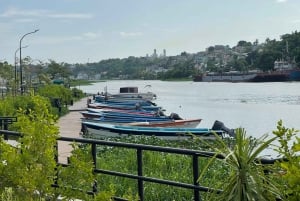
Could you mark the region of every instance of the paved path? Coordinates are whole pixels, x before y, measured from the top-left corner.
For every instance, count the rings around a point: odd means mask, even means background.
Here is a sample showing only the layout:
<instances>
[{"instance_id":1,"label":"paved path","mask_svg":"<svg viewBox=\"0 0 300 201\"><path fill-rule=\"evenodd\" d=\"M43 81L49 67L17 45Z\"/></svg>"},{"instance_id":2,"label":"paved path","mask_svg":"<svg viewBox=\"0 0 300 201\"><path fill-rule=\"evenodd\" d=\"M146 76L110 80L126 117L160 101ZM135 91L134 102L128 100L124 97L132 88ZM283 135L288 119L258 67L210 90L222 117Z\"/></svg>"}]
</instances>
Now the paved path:
<instances>
[{"instance_id":1,"label":"paved path","mask_svg":"<svg viewBox=\"0 0 300 201\"><path fill-rule=\"evenodd\" d=\"M91 97L86 97L74 103L73 106L69 106L69 108L70 112L64 116L59 119L58 123L60 135L61 136L66 137L79 138L83 137L80 135L81 125L81 120L82 114L81 116L80 111L82 111L86 109L87 103L87 99ZM67 159L70 155L70 153L72 150L72 148L69 142L58 141L58 159L60 163L67 163Z\"/></svg>"}]
</instances>

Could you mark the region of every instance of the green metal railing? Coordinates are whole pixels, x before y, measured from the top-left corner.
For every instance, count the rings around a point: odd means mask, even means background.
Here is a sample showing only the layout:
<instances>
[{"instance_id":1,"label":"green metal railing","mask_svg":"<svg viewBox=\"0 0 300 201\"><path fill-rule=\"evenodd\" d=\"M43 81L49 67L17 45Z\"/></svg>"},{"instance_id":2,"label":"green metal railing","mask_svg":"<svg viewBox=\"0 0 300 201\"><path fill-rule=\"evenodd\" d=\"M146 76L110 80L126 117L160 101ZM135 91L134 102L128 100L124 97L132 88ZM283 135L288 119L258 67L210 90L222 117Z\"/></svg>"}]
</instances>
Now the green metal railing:
<instances>
[{"instance_id":1,"label":"green metal railing","mask_svg":"<svg viewBox=\"0 0 300 201\"><path fill-rule=\"evenodd\" d=\"M219 159L224 159L224 155L212 152L184 149L166 147L147 145L136 144L120 142L116 142L101 140L78 138L63 137L59 137L56 141L72 142L91 145L91 154L93 159L94 167L93 172L97 174L104 174L113 176L129 178L137 181L137 188L140 201L144 201L144 183L149 182L183 188L192 190L194 199L193 200L197 201L201 201L201 196L200 192L211 192L220 193L223 191L220 189L215 189L209 188L205 186L201 186L201 184L198 180L199 176L199 158L202 157L208 158L215 157ZM148 177L143 174L143 155L144 151L151 151L165 153L177 154L191 156L192 164L193 179L193 183L185 183L169 180L160 179L158 178ZM122 172L113 171L97 168L97 145L102 145L114 147L119 147L136 150L137 174L130 174ZM17 132L10 131L4 130L0 130L0 135L11 136L21 136L21 134ZM259 162L263 164L273 164L277 159L259 159ZM93 189L87 194L92 194L97 193L97 182L94 183ZM56 159L58 165L68 166L68 164L62 164L58 163L58 156ZM0 124L2 120L5 126L4 122L9 123L10 121L0 119ZM123 200L125 199L119 198L113 198L116 200ZM57 184L53 184L53 187L57 187Z\"/></svg>"}]
</instances>

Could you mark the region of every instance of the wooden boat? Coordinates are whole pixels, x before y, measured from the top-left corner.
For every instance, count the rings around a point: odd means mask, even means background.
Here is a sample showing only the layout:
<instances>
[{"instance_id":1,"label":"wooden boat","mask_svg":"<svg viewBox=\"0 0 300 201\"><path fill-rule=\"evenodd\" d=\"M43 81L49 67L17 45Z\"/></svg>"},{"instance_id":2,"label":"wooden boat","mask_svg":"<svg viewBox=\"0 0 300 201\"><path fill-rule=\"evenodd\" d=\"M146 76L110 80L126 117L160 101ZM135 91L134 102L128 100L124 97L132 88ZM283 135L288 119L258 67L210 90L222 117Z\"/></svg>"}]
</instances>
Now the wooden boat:
<instances>
[{"instance_id":1,"label":"wooden boat","mask_svg":"<svg viewBox=\"0 0 300 201\"><path fill-rule=\"evenodd\" d=\"M167 117L153 117L135 116L127 116L129 117L123 116L119 116L121 117L115 116L102 116L99 118L93 118L91 119L95 122L110 123L117 123L119 124L124 123L141 122L169 122L174 120L170 118L166 116Z\"/></svg>"},{"instance_id":2,"label":"wooden boat","mask_svg":"<svg viewBox=\"0 0 300 201\"><path fill-rule=\"evenodd\" d=\"M125 124L125 125L134 126L152 127L181 127L190 128L194 128L198 126L202 119L185 119L181 120L174 120L170 121L156 122L134 122Z\"/></svg>"},{"instance_id":3,"label":"wooden boat","mask_svg":"<svg viewBox=\"0 0 300 201\"><path fill-rule=\"evenodd\" d=\"M132 122L126 123L129 121L123 119L115 120L111 120L99 117L91 117L87 118L82 118L82 121L87 122L106 123L124 125L131 126L135 126L154 127L179 127L194 128L198 126L202 119L191 119L175 120L171 119L162 121L143 121L143 120Z\"/></svg>"},{"instance_id":4,"label":"wooden boat","mask_svg":"<svg viewBox=\"0 0 300 201\"><path fill-rule=\"evenodd\" d=\"M216 134L224 137L229 136L234 137L234 130L226 128L222 122L216 121L211 129L207 128L179 128L171 127L173 128L167 127L169 128L161 127L151 127L133 126L129 126L109 124L102 123L88 122L82 122L82 133L85 135L101 137L124 137L132 135L143 136L155 136L160 138L172 140L176 140L184 138L192 138L196 136L199 137L208 137L206 136L212 137Z\"/></svg>"}]
</instances>

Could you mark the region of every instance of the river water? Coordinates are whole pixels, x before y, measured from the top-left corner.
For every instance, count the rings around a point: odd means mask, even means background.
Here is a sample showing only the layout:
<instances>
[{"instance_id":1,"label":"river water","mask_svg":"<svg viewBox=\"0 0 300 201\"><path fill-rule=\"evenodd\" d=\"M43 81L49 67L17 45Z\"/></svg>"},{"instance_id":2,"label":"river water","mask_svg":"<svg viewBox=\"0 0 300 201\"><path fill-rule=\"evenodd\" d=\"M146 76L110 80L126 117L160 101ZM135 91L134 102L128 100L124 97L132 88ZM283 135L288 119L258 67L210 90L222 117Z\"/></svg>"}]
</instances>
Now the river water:
<instances>
[{"instance_id":1,"label":"river water","mask_svg":"<svg viewBox=\"0 0 300 201\"><path fill-rule=\"evenodd\" d=\"M114 81L99 82L89 86L80 86L80 89L87 93L95 93L104 91L106 86L109 93L118 93L120 87L129 86L138 86L140 92L145 92L150 91L156 94L158 98L154 102L165 109L167 114L174 112L183 118L203 118L198 127L211 127L215 120L221 120L228 128L235 128L240 127L245 128L247 134L255 137L259 137L266 133L272 136L272 131L276 129L277 122L281 119L286 127L291 128L300 129L300 82L257 83L232 83L210 82L196 82L188 81L178 82L134 80L112 80Z\"/></svg>"}]
</instances>

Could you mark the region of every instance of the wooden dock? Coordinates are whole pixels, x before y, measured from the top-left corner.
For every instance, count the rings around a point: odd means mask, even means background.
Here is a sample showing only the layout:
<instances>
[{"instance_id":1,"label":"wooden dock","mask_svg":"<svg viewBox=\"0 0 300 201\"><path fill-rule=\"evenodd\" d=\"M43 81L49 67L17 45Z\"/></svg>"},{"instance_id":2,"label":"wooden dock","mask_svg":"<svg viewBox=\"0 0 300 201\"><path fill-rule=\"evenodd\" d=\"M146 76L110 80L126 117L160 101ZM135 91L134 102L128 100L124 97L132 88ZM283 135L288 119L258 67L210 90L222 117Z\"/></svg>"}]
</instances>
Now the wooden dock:
<instances>
[{"instance_id":1,"label":"wooden dock","mask_svg":"<svg viewBox=\"0 0 300 201\"><path fill-rule=\"evenodd\" d=\"M76 102L71 106L69 106L69 108L70 112L64 116L60 117L59 122L58 120L59 131L59 135L64 137L81 138L80 132L81 128L81 120L82 114L81 116L80 111L84 111L86 109L87 105L87 100L91 97L86 97ZM58 159L59 163L67 163L67 158L71 155L72 147L69 142L58 141Z\"/></svg>"}]
</instances>

